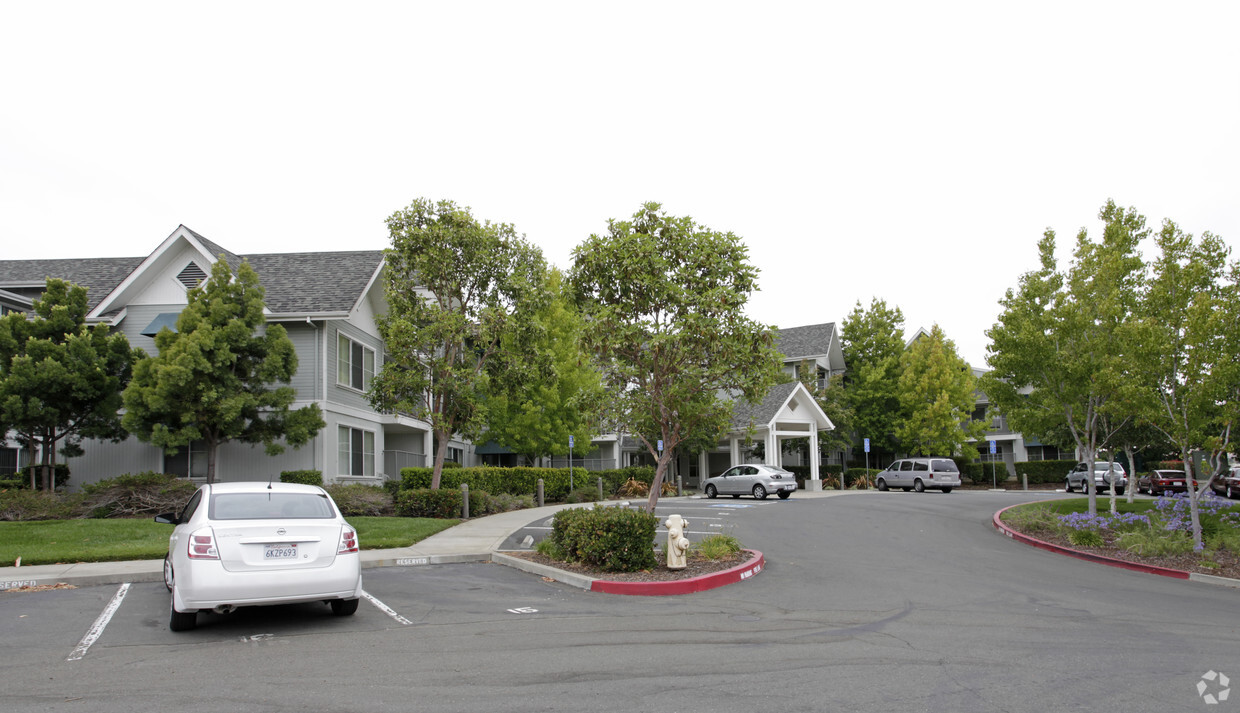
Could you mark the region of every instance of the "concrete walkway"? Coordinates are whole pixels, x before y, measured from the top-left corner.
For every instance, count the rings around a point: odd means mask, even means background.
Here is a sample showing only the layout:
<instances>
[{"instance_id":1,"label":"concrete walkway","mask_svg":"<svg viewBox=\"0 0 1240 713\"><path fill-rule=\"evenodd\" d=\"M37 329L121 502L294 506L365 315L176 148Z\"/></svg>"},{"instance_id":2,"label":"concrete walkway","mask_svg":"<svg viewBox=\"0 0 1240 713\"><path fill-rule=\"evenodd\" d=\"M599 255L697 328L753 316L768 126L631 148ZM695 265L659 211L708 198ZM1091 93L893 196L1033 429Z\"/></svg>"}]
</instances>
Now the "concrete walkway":
<instances>
[{"instance_id":1,"label":"concrete walkway","mask_svg":"<svg viewBox=\"0 0 1240 713\"><path fill-rule=\"evenodd\" d=\"M363 568L490 561L511 534L531 523L552 517L554 513L564 508L585 506L559 504L509 512L471 519L405 548L364 550L360 553ZM27 586L50 585L60 583L82 586L131 582L162 582L162 559L148 560L45 565L0 568L0 590ZM793 498L816 498L837 496L859 491L798 491ZM662 497L659 502L662 507L679 502L699 500L702 496ZM509 565L512 558L502 558ZM634 505L643 501L633 500Z\"/></svg>"}]
</instances>

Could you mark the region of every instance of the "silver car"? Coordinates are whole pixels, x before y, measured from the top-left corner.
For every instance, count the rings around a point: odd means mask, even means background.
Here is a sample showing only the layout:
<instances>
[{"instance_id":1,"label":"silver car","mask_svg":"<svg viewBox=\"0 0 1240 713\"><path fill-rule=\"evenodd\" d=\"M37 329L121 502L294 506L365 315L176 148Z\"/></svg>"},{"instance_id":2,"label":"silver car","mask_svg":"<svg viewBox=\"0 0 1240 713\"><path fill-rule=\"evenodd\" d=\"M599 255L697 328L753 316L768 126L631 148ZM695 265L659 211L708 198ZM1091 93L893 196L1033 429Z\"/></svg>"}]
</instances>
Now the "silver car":
<instances>
[{"instance_id":1,"label":"silver car","mask_svg":"<svg viewBox=\"0 0 1240 713\"><path fill-rule=\"evenodd\" d=\"M288 483L247 482L207 484L195 493L181 513L165 513L154 518L158 522L175 525L164 564L164 582L171 595L169 628L175 632L195 628L198 611L232 612L236 607L321 601L330 605L335 616L353 615L363 594L357 531L345 521L329 495L321 487Z\"/></svg>"},{"instance_id":2,"label":"silver car","mask_svg":"<svg viewBox=\"0 0 1240 713\"><path fill-rule=\"evenodd\" d=\"M959 470L955 462L949 458L928 458L922 457L898 460L876 476L875 484L878 491L886 491L892 488L898 487L905 491L913 490L920 492L930 489L937 489L949 494L953 488L961 486L961 478Z\"/></svg>"},{"instance_id":3,"label":"silver car","mask_svg":"<svg viewBox=\"0 0 1240 713\"><path fill-rule=\"evenodd\" d=\"M1065 490L1070 493L1078 490L1086 493L1087 481L1091 481L1097 493L1109 492L1113 480L1115 487L1116 495L1123 495L1127 482L1127 477L1123 465L1117 462L1095 461L1092 478L1088 472L1088 463L1080 461L1066 477Z\"/></svg>"},{"instance_id":4,"label":"silver car","mask_svg":"<svg viewBox=\"0 0 1240 713\"><path fill-rule=\"evenodd\" d=\"M798 488L794 474L780 467L768 465L747 464L732 467L720 475L708 478L704 486L704 492L708 498L716 498L720 493L735 496L750 495L760 500L765 499L769 493L776 493L780 499L786 499Z\"/></svg>"}]
</instances>

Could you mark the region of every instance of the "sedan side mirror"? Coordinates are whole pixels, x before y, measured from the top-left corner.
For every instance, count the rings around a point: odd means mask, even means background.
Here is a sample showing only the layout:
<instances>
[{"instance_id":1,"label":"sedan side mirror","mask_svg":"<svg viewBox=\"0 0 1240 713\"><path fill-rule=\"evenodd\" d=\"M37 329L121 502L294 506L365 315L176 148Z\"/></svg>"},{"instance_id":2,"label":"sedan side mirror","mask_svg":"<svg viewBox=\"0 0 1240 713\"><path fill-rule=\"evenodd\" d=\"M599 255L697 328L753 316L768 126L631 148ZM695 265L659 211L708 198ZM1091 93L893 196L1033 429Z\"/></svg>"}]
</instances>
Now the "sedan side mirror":
<instances>
[{"instance_id":1,"label":"sedan side mirror","mask_svg":"<svg viewBox=\"0 0 1240 713\"><path fill-rule=\"evenodd\" d=\"M154 521L158 523L165 524L178 525L179 521L176 513L170 513L172 512L160 514L154 517Z\"/></svg>"}]
</instances>

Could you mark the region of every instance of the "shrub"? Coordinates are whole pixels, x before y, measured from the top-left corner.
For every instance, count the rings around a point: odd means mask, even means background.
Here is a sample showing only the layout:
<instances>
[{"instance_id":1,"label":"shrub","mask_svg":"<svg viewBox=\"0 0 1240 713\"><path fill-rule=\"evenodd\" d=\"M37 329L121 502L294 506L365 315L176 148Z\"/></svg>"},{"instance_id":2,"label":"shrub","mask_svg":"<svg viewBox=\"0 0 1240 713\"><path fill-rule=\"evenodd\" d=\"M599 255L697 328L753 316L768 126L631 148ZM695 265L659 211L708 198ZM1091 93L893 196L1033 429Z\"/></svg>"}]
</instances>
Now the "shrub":
<instances>
[{"instance_id":1,"label":"shrub","mask_svg":"<svg viewBox=\"0 0 1240 713\"><path fill-rule=\"evenodd\" d=\"M342 515L346 517L359 516L389 516L394 514L393 498L383 487L355 483L330 485L325 488L337 505Z\"/></svg>"},{"instance_id":2,"label":"shrub","mask_svg":"<svg viewBox=\"0 0 1240 713\"><path fill-rule=\"evenodd\" d=\"M618 489L616 494L621 497L632 498L648 496L651 483L646 483L630 478Z\"/></svg>"},{"instance_id":3,"label":"shrub","mask_svg":"<svg viewBox=\"0 0 1240 713\"><path fill-rule=\"evenodd\" d=\"M1030 461L1015 464L1018 477L1022 474L1027 475L1029 484L1063 483L1067 474L1075 467L1076 461L1058 460L1046 460L1042 461Z\"/></svg>"},{"instance_id":4,"label":"shrub","mask_svg":"<svg viewBox=\"0 0 1240 713\"><path fill-rule=\"evenodd\" d=\"M127 474L83 485L83 496L78 516L89 518L130 517L147 516L176 511L183 507L199 486L188 480L178 478L174 475L149 471L136 474Z\"/></svg>"},{"instance_id":5,"label":"shrub","mask_svg":"<svg viewBox=\"0 0 1240 713\"><path fill-rule=\"evenodd\" d=\"M563 548L556 544L552 537L544 537L535 544L535 551L554 560L561 561L566 561L566 556Z\"/></svg>"},{"instance_id":6,"label":"shrub","mask_svg":"<svg viewBox=\"0 0 1240 713\"><path fill-rule=\"evenodd\" d=\"M1143 556L1168 556L1186 554L1193 550L1193 542L1189 533L1185 532L1171 532L1149 529L1131 531L1120 534L1117 538L1116 542L1118 546L1132 553Z\"/></svg>"},{"instance_id":7,"label":"shrub","mask_svg":"<svg viewBox=\"0 0 1240 713\"><path fill-rule=\"evenodd\" d=\"M423 489L403 490L398 493L394 505L395 514L402 517L457 518L462 517L462 492L458 489L441 488L437 489L421 488ZM492 497L484 491L475 491L471 489L469 494L470 512L471 517L481 516L495 511Z\"/></svg>"},{"instance_id":8,"label":"shrub","mask_svg":"<svg viewBox=\"0 0 1240 713\"><path fill-rule=\"evenodd\" d=\"M1102 547L1105 543L1103 537L1098 532L1091 530L1075 530L1070 532L1068 538L1071 544L1080 547Z\"/></svg>"},{"instance_id":9,"label":"shrub","mask_svg":"<svg viewBox=\"0 0 1240 713\"><path fill-rule=\"evenodd\" d=\"M25 488L0 490L0 521L26 521L64 519L72 517L77 509L77 502L81 500L81 495L61 495L32 490Z\"/></svg>"},{"instance_id":10,"label":"shrub","mask_svg":"<svg viewBox=\"0 0 1240 713\"><path fill-rule=\"evenodd\" d=\"M874 488L875 476L882 471L878 469L850 468L844 473L845 481L845 487L851 489L867 489Z\"/></svg>"},{"instance_id":11,"label":"shrub","mask_svg":"<svg viewBox=\"0 0 1240 713\"><path fill-rule=\"evenodd\" d=\"M1059 513L1044 505L1012 508L1003 513L1001 520L1014 529L1024 533L1037 533L1056 532L1061 528L1062 524L1059 518Z\"/></svg>"},{"instance_id":12,"label":"shrub","mask_svg":"<svg viewBox=\"0 0 1240 713\"><path fill-rule=\"evenodd\" d=\"M575 489L566 495L563 502L571 504L588 503L597 501L598 492L596 487L583 487ZM648 485L646 489L648 493Z\"/></svg>"},{"instance_id":13,"label":"shrub","mask_svg":"<svg viewBox=\"0 0 1240 713\"><path fill-rule=\"evenodd\" d=\"M633 479L649 484L653 481L654 471L653 467L644 466L605 471L584 471L577 467L571 473L569 468L530 468L526 467L508 468L490 467L445 469L441 474L441 488L459 488L462 483L468 483L471 489L495 494L532 495L536 493L538 479L544 480L544 495L548 501L563 501L570 491L570 478L573 485L589 485L595 488L595 495L591 496L591 500L597 499L596 478L604 479L604 495L609 496L628 480ZM400 489L430 488L432 468L403 468L401 472Z\"/></svg>"},{"instance_id":14,"label":"shrub","mask_svg":"<svg viewBox=\"0 0 1240 713\"><path fill-rule=\"evenodd\" d=\"M578 562L610 572L626 572L652 569L656 564L653 547L654 536L658 521L654 515L643 511L617 507L597 507L560 510L553 519L552 538L555 544L564 550L566 561Z\"/></svg>"},{"instance_id":15,"label":"shrub","mask_svg":"<svg viewBox=\"0 0 1240 713\"><path fill-rule=\"evenodd\" d=\"M33 470L37 488L42 491L41 465L27 465L20 471L0 476L0 489L29 489L31 484L31 474ZM54 488L58 491L65 487L70 477L70 472L67 464L55 464L54 469Z\"/></svg>"},{"instance_id":16,"label":"shrub","mask_svg":"<svg viewBox=\"0 0 1240 713\"><path fill-rule=\"evenodd\" d=\"M737 554L742 550L741 543L733 536L725 534L713 534L703 538L700 542L693 545L693 549L708 559L713 560L724 559Z\"/></svg>"},{"instance_id":17,"label":"shrub","mask_svg":"<svg viewBox=\"0 0 1240 713\"><path fill-rule=\"evenodd\" d=\"M968 463L960 468L963 477L967 478L973 485L983 485L991 482L991 476L984 463Z\"/></svg>"},{"instance_id":18,"label":"shrub","mask_svg":"<svg viewBox=\"0 0 1240 713\"><path fill-rule=\"evenodd\" d=\"M506 493L491 496L491 507L488 512L507 512L515 510L534 508L536 504L533 495L514 495Z\"/></svg>"},{"instance_id":19,"label":"shrub","mask_svg":"<svg viewBox=\"0 0 1240 713\"><path fill-rule=\"evenodd\" d=\"M293 483L318 486L323 486L323 480L321 471L315 470L296 470L294 471L282 471L280 475L280 482L285 483Z\"/></svg>"}]
</instances>

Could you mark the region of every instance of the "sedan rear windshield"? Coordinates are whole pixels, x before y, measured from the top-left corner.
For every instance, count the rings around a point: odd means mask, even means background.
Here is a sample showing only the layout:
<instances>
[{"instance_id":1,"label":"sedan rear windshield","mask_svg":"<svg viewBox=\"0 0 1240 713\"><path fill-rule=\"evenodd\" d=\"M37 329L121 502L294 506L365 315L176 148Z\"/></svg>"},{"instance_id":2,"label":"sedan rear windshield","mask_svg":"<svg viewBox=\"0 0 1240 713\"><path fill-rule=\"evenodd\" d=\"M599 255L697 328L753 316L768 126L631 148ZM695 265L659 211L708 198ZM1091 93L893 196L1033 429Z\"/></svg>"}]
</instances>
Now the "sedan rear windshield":
<instances>
[{"instance_id":1,"label":"sedan rear windshield","mask_svg":"<svg viewBox=\"0 0 1240 713\"><path fill-rule=\"evenodd\" d=\"M256 493L225 493L213 495L211 499L210 518L216 520L280 519L328 519L336 517L328 500L324 496L312 493L278 493L258 492Z\"/></svg>"},{"instance_id":2,"label":"sedan rear windshield","mask_svg":"<svg viewBox=\"0 0 1240 713\"><path fill-rule=\"evenodd\" d=\"M951 460L936 460L932 462L932 469L938 472L956 473L959 472L955 462Z\"/></svg>"}]
</instances>

